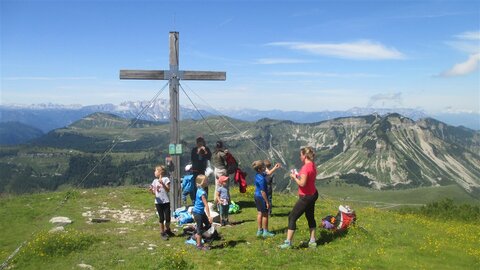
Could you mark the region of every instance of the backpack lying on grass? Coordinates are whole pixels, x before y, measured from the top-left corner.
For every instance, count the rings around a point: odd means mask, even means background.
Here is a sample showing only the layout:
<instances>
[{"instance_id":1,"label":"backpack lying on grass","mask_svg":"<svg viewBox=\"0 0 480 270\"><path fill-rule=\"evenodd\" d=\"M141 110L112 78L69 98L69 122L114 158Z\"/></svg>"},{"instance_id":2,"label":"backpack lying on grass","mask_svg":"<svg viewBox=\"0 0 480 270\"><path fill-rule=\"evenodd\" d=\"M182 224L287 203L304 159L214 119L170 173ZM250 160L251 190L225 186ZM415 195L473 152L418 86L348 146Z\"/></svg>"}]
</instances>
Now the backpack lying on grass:
<instances>
[{"instance_id":1,"label":"backpack lying on grass","mask_svg":"<svg viewBox=\"0 0 480 270\"><path fill-rule=\"evenodd\" d=\"M188 209L183 209L179 208L173 213L173 217L176 218L179 225L183 225L185 224L194 222L193 216L186 210Z\"/></svg>"},{"instance_id":2,"label":"backpack lying on grass","mask_svg":"<svg viewBox=\"0 0 480 270\"><path fill-rule=\"evenodd\" d=\"M215 240L221 240L221 237L217 230L215 225L211 225L209 229L202 234L202 243L210 243L214 241ZM183 235L189 236L187 238L187 239L185 243L188 244L196 245L196 240L195 236L196 230L196 225L188 225L183 228Z\"/></svg>"},{"instance_id":3,"label":"backpack lying on grass","mask_svg":"<svg viewBox=\"0 0 480 270\"><path fill-rule=\"evenodd\" d=\"M347 204L346 206L340 205L339 210L336 216L329 215L322 219L322 223L321 227L326 229L333 230L345 230L349 228L349 226L355 224L356 220L356 214L354 210L350 209L350 208Z\"/></svg>"}]
</instances>

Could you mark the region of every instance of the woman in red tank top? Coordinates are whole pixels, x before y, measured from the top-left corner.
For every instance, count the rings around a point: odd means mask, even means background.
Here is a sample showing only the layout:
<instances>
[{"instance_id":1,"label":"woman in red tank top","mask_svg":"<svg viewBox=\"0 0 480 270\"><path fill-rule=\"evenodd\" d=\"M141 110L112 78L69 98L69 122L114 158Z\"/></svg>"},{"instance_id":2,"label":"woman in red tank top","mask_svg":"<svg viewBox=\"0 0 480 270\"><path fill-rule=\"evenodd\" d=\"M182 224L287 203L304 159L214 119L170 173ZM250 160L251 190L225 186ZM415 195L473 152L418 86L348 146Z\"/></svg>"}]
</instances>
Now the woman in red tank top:
<instances>
[{"instance_id":1,"label":"woman in red tank top","mask_svg":"<svg viewBox=\"0 0 480 270\"><path fill-rule=\"evenodd\" d=\"M309 247L314 248L317 246L315 234L316 222L314 217L315 203L318 198L318 191L316 190L315 183L317 172L315 162L314 164L315 153L313 147L303 147L300 152L300 159L304 164L298 174L292 173L290 176L292 180L296 182L299 187L298 191L299 197L289 216L288 225L287 238L280 248L291 248L293 236L296 229L296 220L305 213L310 231L310 240L308 244Z\"/></svg>"}]
</instances>

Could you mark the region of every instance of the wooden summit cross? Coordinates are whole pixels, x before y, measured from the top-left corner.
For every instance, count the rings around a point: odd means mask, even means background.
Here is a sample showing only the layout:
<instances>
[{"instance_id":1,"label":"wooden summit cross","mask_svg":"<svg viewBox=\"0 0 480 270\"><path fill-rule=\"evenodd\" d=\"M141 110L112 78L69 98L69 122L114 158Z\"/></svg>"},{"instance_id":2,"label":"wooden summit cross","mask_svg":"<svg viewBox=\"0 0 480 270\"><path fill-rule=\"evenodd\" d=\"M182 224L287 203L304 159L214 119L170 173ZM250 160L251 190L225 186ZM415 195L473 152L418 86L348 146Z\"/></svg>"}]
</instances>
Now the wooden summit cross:
<instances>
[{"instance_id":1,"label":"wooden summit cross","mask_svg":"<svg viewBox=\"0 0 480 270\"><path fill-rule=\"evenodd\" d=\"M169 80L170 106L170 144L179 144L180 140L178 124L179 116L179 80L226 80L226 72L198 71L187 71L179 70L179 32L169 32L170 48L169 58L170 66L170 70L120 70L120 79L160 80ZM174 166L173 176L171 180L171 206L172 214L180 205L181 200L180 175L181 168L179 155L173 155L172 159Z\"/></svg>"}]
</instances>

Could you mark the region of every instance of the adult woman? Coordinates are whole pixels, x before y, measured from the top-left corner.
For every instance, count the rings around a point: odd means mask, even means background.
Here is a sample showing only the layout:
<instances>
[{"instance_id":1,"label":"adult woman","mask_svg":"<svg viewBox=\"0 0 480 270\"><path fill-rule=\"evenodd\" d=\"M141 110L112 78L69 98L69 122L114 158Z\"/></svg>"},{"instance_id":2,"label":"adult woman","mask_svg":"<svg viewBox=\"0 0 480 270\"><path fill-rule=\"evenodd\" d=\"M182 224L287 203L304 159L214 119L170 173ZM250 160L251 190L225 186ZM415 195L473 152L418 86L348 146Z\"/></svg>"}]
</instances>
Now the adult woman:
<instances>
[{"instance_id":1,"label":"adult woman","mask_svg":"<svg viewBox=\"0 0 480 270\"><path fill-rule=\"evenodd\" d=\"M215 184L215 191L216 191L219 187L219 183L218 181L221 175L222 176L227 176L228 178L227 169L227 163L225 157L225 152L226 150L222 141L217 141L216 144L215 149L212 155L211 161L214 168ZM226 185L227 190L229 186L229 182L227 179L226 184ZM217 196L216 192L215 192L214 201L217 201Z\"/></svg>"},{"instance_id":2,"label":"adult woman","mask_svg":"<svg viewBox=\"0 0 480 270\"><path fill-rule=\"evenodd\" d=\"M287 239L285 240L284 244L280 245L280 248L291 248L293 236L296 229L296 222L301 215L305 214L310 231L310 239L308 246L312 248L316 247L316 242L315 233L316 223L314 215L315 203L318 198L318 192L315 186L315 181L317 173L316 166L314 162L315 153L312 147L305 147L300 150L300 159L304 165L302 167L298 175L294 173L290 174L291 179L298 184L298 191L299 197L289 216L288 223Z\"/></svg>"},{"instance_id":3,"label":"adult woman","mask_svg":"<svg viewBox=\"0 0 480 270\"><path fill-rule=\"evenodd\" d=\"M191 169L194 180L199 175L205 175L207 166L207 161L211 159L212 154L210 150L206 145L206 143L203 137L198 137L196 140L196 147L193 148L191 152L191 161L192 165ZM208 177L204 190L208 199ZM193 194L196 194L196 186L193 191Z\"/></svg>"}]
</instances>

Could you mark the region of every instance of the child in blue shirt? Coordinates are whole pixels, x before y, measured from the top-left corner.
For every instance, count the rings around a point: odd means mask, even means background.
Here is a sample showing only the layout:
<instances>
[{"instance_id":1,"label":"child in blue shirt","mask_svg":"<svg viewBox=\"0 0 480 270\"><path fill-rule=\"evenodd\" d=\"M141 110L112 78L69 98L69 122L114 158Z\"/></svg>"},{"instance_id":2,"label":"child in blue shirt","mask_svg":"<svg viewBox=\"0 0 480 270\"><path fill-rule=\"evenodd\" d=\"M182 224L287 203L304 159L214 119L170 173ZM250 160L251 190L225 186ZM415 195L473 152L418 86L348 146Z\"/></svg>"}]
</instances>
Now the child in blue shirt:
<instances>
[{"instance_id":1,"label":"child in blue shirt","mask_svg":"<svg viewBox=\"0 0 480 270\"><path fill-rule=\"evenodd\" d=\"M207 178L204 174L200 174L195 179L197 187L196 197L195 199L194 206L192 211L194 219L196 223L196 235L197 248L201 250L208 250L210 247L205 246L201 243L202 235L204 232L210 228L212 221L212 217L211 217L207 201L207 197L206 193L204 189L207 185Z\"/></svg>"},{"instance_id":2,"label":"child in blue shirt","mask_svg":"<svg viewBox=\"0 0 480 270\"><path fill-rule=\"evenodd\" d=\"M271 237L275 234L269 231L268 230L268 209L270 208L270 204L268 200L267 195L266 169L264 162L262 160L258 160L252 163L253 169L257 172L255 176L255 188L254 198L257 209L257 222L258 228L257 233L257 237L263 236L264 237Z\"/></svg>"}]
</instances>

